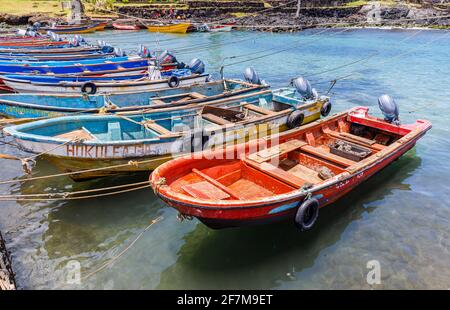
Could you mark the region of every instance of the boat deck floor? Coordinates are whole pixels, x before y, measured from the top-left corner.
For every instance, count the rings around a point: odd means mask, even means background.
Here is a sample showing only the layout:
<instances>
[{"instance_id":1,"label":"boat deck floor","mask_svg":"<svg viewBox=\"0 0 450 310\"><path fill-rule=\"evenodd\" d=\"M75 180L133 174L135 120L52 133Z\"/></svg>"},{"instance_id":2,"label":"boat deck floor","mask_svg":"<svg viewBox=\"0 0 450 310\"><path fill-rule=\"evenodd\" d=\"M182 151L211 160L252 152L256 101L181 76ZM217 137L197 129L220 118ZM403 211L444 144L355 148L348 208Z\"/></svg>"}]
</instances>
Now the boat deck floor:
<instances>
[{"instance_id":1,"label":"boat deck floor","mask_svg":"<svg viewBox=\"0 0 450 310\"><path fill-rule=\"evenodd\" d=\"M238 180L232 184L227 186L229 188L233 191L238 192L241 199L247 199L260 198L270 196L274 194L273 192L247 179L240 179Z\"/></svg>"}]
</instances>

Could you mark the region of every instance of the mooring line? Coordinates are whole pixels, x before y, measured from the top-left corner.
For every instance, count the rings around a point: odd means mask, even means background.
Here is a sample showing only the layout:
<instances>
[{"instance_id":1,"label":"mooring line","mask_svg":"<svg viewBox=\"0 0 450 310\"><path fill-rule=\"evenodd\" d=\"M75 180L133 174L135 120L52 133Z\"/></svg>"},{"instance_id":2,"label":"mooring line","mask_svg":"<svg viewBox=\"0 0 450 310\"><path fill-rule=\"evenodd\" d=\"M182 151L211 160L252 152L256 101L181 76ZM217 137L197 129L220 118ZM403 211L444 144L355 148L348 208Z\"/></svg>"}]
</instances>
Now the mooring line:
<instances>
[{"instance_id":1,"label":"mooring line","mask_svg":"<svg viewBox=\"0 0 450 310\"><path fill-rule=\"evenodd\" d=\"M27 202L50 201L62 201L77 200L81 200L109 196L126 193L134 191L151 187L151 184L145 184L147 185L122 190L105 193L75 197L66 197L54 198L50 197L40 198L4 198L0 195L0 201L8 201ZM70 194L70 192L66 192L66 194ZM35 195L41 195L40 193ZM58 194L52 194L55 195L60 195ZM109 188L104 188L105 190ZM150 182L145 182L148 183Z\"/></svg>"},{"instance_id":2,"label":"mooring line","mask_svg":"<svg viewBox=\"0 0 450 310\"><path fill-rule=\"evenodd\" d=\"M157 223L163 220L164 218L163 216L159 216L151 221L149 225L142 230L137 236L129 245L116 255L111 258L107 261L91 272L85 275L80 277L80 280L86 280L105 269L105 268L113 266L116 261L131 249L150 228ZM55 289L61 288L72 284L65 283L56 286Z\"/></svg>"}]
</instances>

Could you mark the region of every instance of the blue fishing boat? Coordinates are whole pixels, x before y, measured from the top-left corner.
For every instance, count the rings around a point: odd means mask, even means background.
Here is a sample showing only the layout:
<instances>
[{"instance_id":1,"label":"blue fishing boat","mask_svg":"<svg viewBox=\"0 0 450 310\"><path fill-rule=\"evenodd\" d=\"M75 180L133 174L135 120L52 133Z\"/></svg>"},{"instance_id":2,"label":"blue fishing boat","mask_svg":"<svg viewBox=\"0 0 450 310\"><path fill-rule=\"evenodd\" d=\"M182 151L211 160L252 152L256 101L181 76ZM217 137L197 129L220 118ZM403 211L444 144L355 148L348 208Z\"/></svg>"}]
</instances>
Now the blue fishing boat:
<instances>
[{"instance_id":1,"label":"blue fishing boat","mask_svg":"<svg viewBox=\"0 0 450 310\"><path fill-rule=\"evenodd\" d=\"M58 47L52 48L43 48L39 49L27 48L18 49L6 48L0 48L0 54L5 54L9 55L14 54L37 55L41 55L70 54L76 54L96 52L112 52L114 47L108 46L102 46L104 47L96 46L75 46L73 47L66 47L62 48Z\"/></svg>"},{"instance_id":2,"label":"blue fishing boat","mask_svg":"<svg viewBox=\"0 0 450 310\"><path fill-rule=\"evenodd\" d=\"M194 84L203 84L207 82L209 74L204 73L205 65L201 60L194 58L189 65L181 69L166 70L174 64L168 64L163 68L152 66L147 67L149 71L148 77L137 80L132 80L126 79L120 80L116 80L80 81L61 80L59 77L53 79L51 78L40 77L35 79L33 76L14 78L9 77L6 74L1 77L6 87L20 93L67 93L106 94L147 91L158 91L167 87L176 88L180 86L188 86Z\"/></svg>"},{"instance_id":3,"label":"blue fishing boat","mask_svg":"<svg viewBox=\"0 0 450 310\"><path fill-rule=\"evenodd\" d=\"M190 86L175 88L168 87L157 92L139 92L119 94L103 95L79 95L57 94L12 94L0 95L0 114L8 118L25 118L29 119L45 117L50 117L66 115L74 113L98 113L101 111L109 113L114 113L140 111L147 109L158 109L171 107L173 108L193 104L200 104L209 101L223 99L246 94L259 92L267 88L267 85L250 84L232 80L221 80L206 83L206 84L195 84Z\"/></svg>"},{"instance_id":4,"label":"blue fishing boat","mask_svg":"<svg viewBox=\"0 0 450 310\"><path fill-rule=\"evenodd\" d=\"M110 53L96 52L93 53L68 54L56 55L51 54L47 55L38 55L18 54L14 53L6 54L0 54L0 61L11 61L32 62L60 61L78 60L76 61L92 59L108 58L117 57L115 53L111 52Z\"/></svg>"},{"instance_id":5,"label":"blue fishing boat","mask_svg":"<svg viewBox=\"0 0 450 310\"><path fill-rule=\"evenodd\" d=\"M136 59L142 60L143 58L139 56L124 56L122 57L116 57L113 59L105 58L107 59L98 59L90 60L90 59L79 61L80 60L56 61L39 61L35 62L18 60L0 61L0 71L4 71L1 68L9 66L17 66L32 67L36 66L55 67L63 67L77 65L94 65L101 64L116 63L123 62L131 60L138 60Z\"/></svg>"},{"instance_id":6,"label":"blue fishing boat","mask_svg":"<svg viewBox=\"0 0 450 310\"><path fill-rule=\"evenodd\" d=\"M13 137L22 148L33 153L46 153L45 158L62 170L68 172L78 172L71 175L75 181L116 174L152 170L162 163L178 155L231 143L238 143L251 139L302 125L306 119L315 120L323 113L325 106L329 105L329 98L324 96L308 97L298 95L287 97L286 88L280 92L267 90L216 100L211 100L201 104L189 104L181 109L172 107L145 111L139 114L91 115L58 117L5 128L5 132ZM81 170L103 168L94 172L80 172Z\"/></svg>"}]
</instances>

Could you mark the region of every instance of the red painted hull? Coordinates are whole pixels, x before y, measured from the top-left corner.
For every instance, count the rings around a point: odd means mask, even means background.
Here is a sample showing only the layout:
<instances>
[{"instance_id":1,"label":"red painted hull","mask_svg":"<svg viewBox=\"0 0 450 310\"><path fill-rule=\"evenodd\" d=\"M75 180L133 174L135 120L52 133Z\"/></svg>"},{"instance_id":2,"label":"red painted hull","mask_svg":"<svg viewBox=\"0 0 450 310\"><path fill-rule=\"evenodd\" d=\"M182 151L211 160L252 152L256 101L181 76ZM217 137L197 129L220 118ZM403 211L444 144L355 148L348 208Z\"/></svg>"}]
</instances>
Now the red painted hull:
<instances>
[{"instance_id":1,"label":"red painted hull","mask_svg":"<svg viewBox=\"0 0 450 310\"><path fill-rule=\"evenodd\" d=\"M5 47L13 46L14 47L44 47L60 46L69 44L69 42L67 41L57 41L59 42L51 41L37 41L35 42L29 41L25 42L0 42L0 46Z\"/></svg>"},{"instance_id":2,"label":"red painted hull","mask_svg":"<svg viewBox=\"0 0 450 310\"><path fill-rule=\"evenodd\" d=\"M230 151L236 154L243 154L247 157L249 149L264 148L268 145L272 145L271 139L268 144L262 139L256 140L246 144L238 145L228 149L211 152L204 152L200 158L195 158L188 156L175 159L158 167L151 176L151 182L157 196L186 216L195 217L211 228L221 228L260 224L289 218L293 219L299 206L305 199L307 194L317 199L321 208L332 203L346 194L397 159L413 147L420 138L432 127L428 121L418 121L414 124L395 127L378 119L344 113L328 118L335 119L343 115L349 120L361 125L374 126L381 130L388 130L401 137L398 141L387 147L376 155L371 155L367 164L350 166L343 173L339 174L323 183L313 187L308 191L298 189L282 194L251 200L204 200L191 197L186 194L182 195L171 189L170 185L164 185L175 181L170 178L180 179L185 171L195 168L200 170L227 164L227 159L210 159ZM280 142L291 140L306 131L302 128L279 135ZM305 126L313 130L317 129L321 130L326 122L322 120ZM349 111L365 111L367 116L367 108L359 108ZM232 159L229 163L233 163L237 159Z\"/></svg>"}]
</instances>

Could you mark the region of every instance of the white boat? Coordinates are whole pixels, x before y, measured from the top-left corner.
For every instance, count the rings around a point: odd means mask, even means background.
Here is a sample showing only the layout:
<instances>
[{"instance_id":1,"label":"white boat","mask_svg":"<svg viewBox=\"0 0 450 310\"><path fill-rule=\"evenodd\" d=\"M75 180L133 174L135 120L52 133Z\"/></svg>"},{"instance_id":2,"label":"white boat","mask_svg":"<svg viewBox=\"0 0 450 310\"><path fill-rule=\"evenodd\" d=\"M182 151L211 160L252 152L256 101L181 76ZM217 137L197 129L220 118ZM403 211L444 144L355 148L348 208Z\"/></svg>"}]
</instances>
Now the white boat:
<instances>
[{"instance_id":1,"label":"white boat","mask_svg":"<svg viewBox=\"0 0 450 310\"><path fill-rule=\"evenodd\" d=\"M208 32L227 32L231 31L233 26L231 25L212 25L210 26L209 27Z\"/></svg>"},{"instance_id":2,"label":"white boat","mask_svg":"<svg viewBox=\"0 0 450 310\"><path fill-rule=\"evenodd\" d=\"M78 94L82 93L93 94L129 93L144 91L157 91L171 87L188 86L196 84L203 84L207 82L209 74L190 74L192 75L179 77L173 76L160 79L153 79L147 78L140 80L134 80L99 82L68 82L64 81L57 83L36 82L27 80L22 80L4 77L2 78L5 84L16 92L21 93L55 93Z\"/></svg>"}]
</instances>

